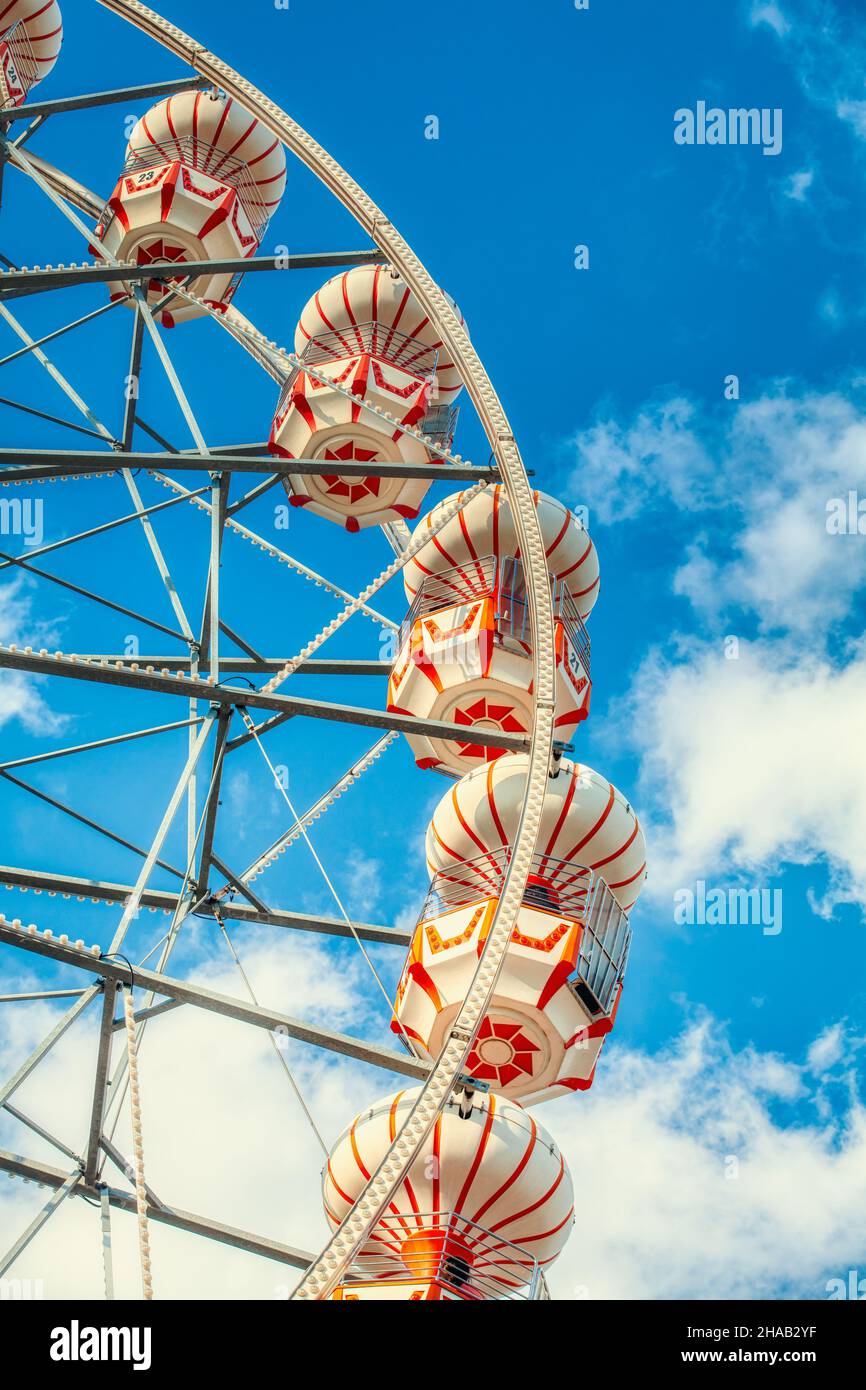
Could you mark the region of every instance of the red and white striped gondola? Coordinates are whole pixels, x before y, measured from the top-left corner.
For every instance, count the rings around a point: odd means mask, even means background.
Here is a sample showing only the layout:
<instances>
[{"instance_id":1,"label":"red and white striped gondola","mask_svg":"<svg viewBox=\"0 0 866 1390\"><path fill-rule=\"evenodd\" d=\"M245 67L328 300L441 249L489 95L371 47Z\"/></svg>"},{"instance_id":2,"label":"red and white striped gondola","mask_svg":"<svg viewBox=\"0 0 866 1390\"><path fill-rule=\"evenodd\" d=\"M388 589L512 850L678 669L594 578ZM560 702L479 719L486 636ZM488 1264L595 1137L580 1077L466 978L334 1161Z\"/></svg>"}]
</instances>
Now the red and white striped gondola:
<instances>
[{"instance_id":1,"label":"red and white striped gondola","mask_svg":"<svg viewBox=\"0 0 866 1390\"><path fill-rule=\"evenodd\" d=\"M281 143L239 103L219 93L190 90L172 96L156 104L136 123L128 142L126 163L96 230L96 236L117 259L138 263L249 259L258 249L267 223L281 200L285 185L285 156ZM147 298L164 327L207 314L205 310L175 295L171 281L155 279L147 283ZM188 288L212 308L226 310L240 279L235 271L200 274ZM114 288L111 298L127 298L131 287L124 283Z\"/></svg>"},{"instance_id":2,"label":"red and white striped gondola","mask_svg":"<svg viewBox=\"0 0 866 1390\"><path fill-rule=\"evenodd\" d=\"M399 275L383 266L361 266L332 278L306 303L295 332L295 351L302 363L286 380L273 421L268 448L281 457L333 461L334 473L323 475L289 474L285 484L292 503L352 530L417 516L429 486L429 480L341 475L340 462L436 463L439 457L399 426L419 429L430 443L449 450L456 421L454 401L461 388L460 377L444 351L439 333Z\"/></svg>"},{"instance_id":3,"label":"red and white striped gondola","mask_svg":"<svg viewBox=\"0 0 866 1390\"><path fill-rule=\"evenodd\" d=\"M0 0L0 110L17 107L23 103L29 91L50 72L56 62L62 44L63 30L61 14L57 0L4 0Z\"/></svg>"},{"instance_id":4,"label":"red and white striped gondola","mask_svg":"<svg viewBox=\"0 0 866 1390\"><path fill-rule=\"evenodd\" d=\"M611 783L590 768L563 759L557 776L550 780L528 887L493 999L467 1064L467 1073L527 1105L590 1087L603 1043L616 1021L631 934L627 917L647 876L644 836L633 808ZM523 799L528 762L526 755L509 754L461 779L441 800L428 827L426 849L432 887L419 918L397 991L392 1031L406 1034L431 1059L440 1052L470 983L495 913Z\"/></svg>"},{"instance_id":5,"label":"red and white striped gondola","mask_svg":"<svg viewBox=\"0 0 866 1390\"><path fill-rule=\"evenodd\" d=\"M473 740L473 728L528 735L532 725L533 690L529 616L523 566L510 506L503 487L495 486L471 498L458 514L424 545L406 567L403 578L411 607L403 627L389 683L388 710L466 726L466 740L456 741L415 734L407 736L418 766L463 773L503 753ZM566 743L589 712L591 689L588 637L584 625L599 593L599 568L595 547L581 522L559 501L538 491L534 497L550 572L555 611L556 739ZM434 526L448 498L419 522L415 535Z\"/></svg>"},{"instance_id":6,"label":"red and white striped gondola","mask_svg":"<svg viewBox=\"0 0 866 1390\"><path fill-rule=\"evenodd\" d=\"M476 1093L466 1115L453 1095L393 1197L387 1215L374 1230L357 1258L353 1279L343 1282L332 1296L337 1299L470 1301L528 1296L536 1271L543 1271L560 1255L573 1225L574 1200L571 1179L563 1157L549 1134L516 1103L497 1095ZM379 1100L354 1120L333 1146L323 1174L323 1198L327 1219L334 1228L346 1216L406 1119L418 1092L411 1089Z\"/></svg>"}]
</instances>

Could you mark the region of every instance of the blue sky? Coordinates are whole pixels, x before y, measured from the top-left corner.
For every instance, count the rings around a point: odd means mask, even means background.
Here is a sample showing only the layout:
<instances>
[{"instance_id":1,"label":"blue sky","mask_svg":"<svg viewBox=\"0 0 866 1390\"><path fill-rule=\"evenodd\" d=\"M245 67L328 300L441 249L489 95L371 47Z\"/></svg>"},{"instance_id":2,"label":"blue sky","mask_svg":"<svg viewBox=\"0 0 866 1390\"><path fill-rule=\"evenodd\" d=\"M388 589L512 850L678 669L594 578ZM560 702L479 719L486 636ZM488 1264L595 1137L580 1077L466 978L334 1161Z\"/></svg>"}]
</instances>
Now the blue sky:
<instances>
[{"instance_id":1,"label":"blue sky","mask_svg":"<svg viewBox=\"0 0 866 1390\"><path fill-rule=\"evenodd\" d=\"M727 1294L821 1297L825 1279L866 1262L862 1193L863 1119L855 1089L863 1057L866 732L866 536L827 534L826 503L865 486L863 228L866 211L866 23L857 5L804 0L699 7L689 3L491 4L413 12L385 2L365 24L346 0L328 6L328 30L352 36L329 53L318 5L294 0L287 12L258 0L239 25L234 7L165 0L164 11L280 101L376 199L463 311L538 486L587 511L601 562L601 596L592 617L594 705L575 752L631 796L648 830L650 881L633 918L635 940L622 1007L591 1095L538 1112L564 1146L580 1183L600 1127L628 1230L588 1229L574 1235L560 1292L586 1286L600 1296ZM410 924L424 893L423 830L445 782L417 770L400 740L315 828L315 843L351 913L362 920ZM184 757L180 734L21 771L23 778L146 846ZM184 716L178 701L0 677L3 760ZM265 438L276 387L211 322L182 325L167 341L210 445ZM351 950L239 935L270 1003L299 994L296 1008L381 1039L384 1015ZM292 656L336 611L335 602L233 535L223 572L226 619L269 655ZM71 651L120 651L131 634L146 652L181 653L178 642L7 568L0 572L0 638ZM180 65L93 4L67 0L65 45L44 97L173 77ZM131 882L136 860L9 785L0 787L4 862ZM141 535L128 527L45 558L45 567L173 627L173 617ZM289 533L275 532L273 493L243 514L246 524L354 592L391 558L381 534L346 537L316 518L293 516ZM131 318L120 308L51 347L51 356L110 429L119 424ZM119 106L48 121L30 147L107 197L122 162L125 120L143 108ZM240 870L285 826L286 813L254 748L232 755L217 851ZM271 735L270 757L289 768L291 799L305 808L374 740L363 731L298 722ZM29 265L83 259L78 235L17 172L7 173L0 219L0 252ZM365 238L301 167L290 162L287 191L266 243L303 251L364 246ZM757 147L675 145L674 111L700 102L783 111L783 150L769 158ZM673 895L696 884L780 890L783 927L677 925ZM248 277L235 302L268 336L288 345L300 307L324 277L317 272ZM117 478L43 489L46 543L131 510ZM208 526L186 503L161 515L157 529L195 625L200 613ZM387 1090L391 1079L294 1055L332 1136L359 1100ZM296 845L258 884L273 906L334 910L304 846ZM118 914L6 893L5 911L106 944ZM647 1201L696 1231L725 1229L698 1271L687 1241L663 1279ZM75 289L10 305L33 337L99 305L101 292ZM192 443L147 344L140 414L182 449ZM1 393L72 419L75 409L32 361L6 365ZM217 979L228 958L209 925L198 925L180 943L171 968ZM1 407L5 445L88 447L84 438ZM50 1010L8 1006L10 1059L50 1026ZM375 657L377 626L356 617L325 652ZM738 1214L719 1210L715 1158L743 1159ZM383 686L303 680L305 693L377 705ZM802 1182L816 1193L815 1230L802 1231L802 1213L771 1190ZM487 457L482 434L464 404L457 448L477 463ZM7 958L9 989L64 976ZM143 955L160 919L144 916L129 940ZM297 1186L315 1187L315 1153L298 1159ZM401 960L383 947L374 957L391 982ZM399 621L402 593L390 585L380 607ZM741 1233L750 1223L765 1236L760 1258ZM626 1163L635 1142L646 1156L639 1176ZM0 356L19 344L0 323ZM589 247L589 269L575 269L576 246ZM175 832L166 854L179 863L184 845ZM142 476L148 501L169 496ZM725 379L734 374L740 398L725 399ZM438 117L439 139L424 138L429 116ZM4 1120L11 1147L27 1141ZM27 550L13 535L0 548Z\"/></svg>"}]
</instances>

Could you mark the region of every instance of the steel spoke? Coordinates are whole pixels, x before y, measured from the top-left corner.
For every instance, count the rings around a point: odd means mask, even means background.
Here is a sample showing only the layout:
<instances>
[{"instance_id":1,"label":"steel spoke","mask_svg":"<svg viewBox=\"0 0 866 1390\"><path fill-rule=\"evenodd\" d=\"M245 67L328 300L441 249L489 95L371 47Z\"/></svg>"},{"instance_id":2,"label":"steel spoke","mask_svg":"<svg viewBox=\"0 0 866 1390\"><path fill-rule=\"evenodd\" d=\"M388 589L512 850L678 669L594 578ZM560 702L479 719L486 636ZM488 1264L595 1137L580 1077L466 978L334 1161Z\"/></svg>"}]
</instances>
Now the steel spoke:
<instances>
[{"instance_id":1,"label":"steel spoke","mask_svg":"<svg viewBox=\"0 0 866 1390\"><path fill-rule=\"evenodd\" d=\"M10 1102L6 1102L3 1108L13 1117L78 1165L83 1166L83 1160L81 1156Z\"/></svg>"},{"instance_id":2,"label":"steel spoke","mask_svg":"<svg viewBox=\"0 0 866 1390\"><path fill-rule=\"evenodd\" d=\"M24 413L60 426L91 438L98 439L102 437L95 431L71 421L6 397L0 397L0 404L20 411Z\"/></svg>"},{"instance_id":3,"label":"steel spoke","mask_svg":"<svg viewBox=\"0 0 866 1390\"><path fill-rule=\"evenodd\" d=\"M132 283L157 279L182 279L191 282L203 275L230 274L244 274L284 270L302 270L382 263L380 251L373 249L368 251L321 253L304 253L287 256L269 256L263 255L240 258L197 260L184 260L182 272L178 264L161 265L157 262L144 266L103 264L95 266L60 266L47 269L25 270L0 274L0 298L8 298L85 284ZM14 149L20 149L20 142L14 142ZM31 160L31 165L38 173L38 167Z\"/></svg>"},{"instance_id":4,"label":"steel spoke","mask_svg":"<svg viewBox=\"0 0 866 1390\"><path fill-rule=\"evenodd\" d=\"M31 560L81 541L106 532L131 522L167 509L178 504L184 498L171 498L145 507L140 507L135 511L57 541L29 552L27 557ZM16 562L16 558L6 557L4 563L0 565L0 570ZM189 495L199 497L210 489L202 487Z\"/></svg>"},{"instance_id":5,"label":"steel spoke","mask_svg":"<svg viewBox=\"0 0 866 1390\"><path fill-rule=\"evenodd\" d=\"M424 1078L432 1068L430 1063L369 1041L296 1019L279 1011L228 996L192 983L139 967L132 968L120 959L107 954L97 956L45 937L39 933L31 934L9 923L0 914L0 941L16 945L23 949L87 971L127 987L133 980L137 988L270 1031L276 1030L296 1039L392 1071L418 1078Z\"/></svg>"},{"instance_id":6,"label":"steel spoke","mask_svg":"<svg viewBox=\"0 0 866 1390\"><path fill-rule=\"evenodd\" d=\"M193 720L184 720L129 732L86 743L49 751L5 762L0 764L0 771L34 764L143 738L188 727L192 724L201 724L203 716Z\"/></svg>"},{"instance_id":7,"label":"steel spoke","mask_svg":"<svg viewBox=\"0 0 866 1390\"><path fill-rule=\"evenodd\" d=\"M0 367L27 354L37 348L61 336L86 323L99 317L116 308L121 301L110 301L85 315L55 330L27 345L0 359ZM0 285L3 279L0 274Z\"/></svg>"},{"instance_id":8,"label":"steel spoke","mask_svg":"<svg viewBox=\"0 0 866 1390\"><path fill-rule=\"evenodd\" d=\"M312 1258L308 1253L267 1238L177 1208L150 1205L147 1212L148 1218L179 1230L216 1240L225 1245L269 1258L283 1264L302 1269L306 1268ZM33 1182L56 1188L62 1186L69 1176L62 1171L5 1150L0 1150L0 1169ZM129 1212L135 1212L135 1197L108 1186L105 1191L110 1206ZM83 1184L72 1190L77 1195L100 1195L96 1192L90 1194Z\"/></svg>"},{"instance_id":9,"label":"steel spoke","mask_svg":"<svg viewBox=\"0 0 866 1390\"><path fill-rule=\"evenodd\" d=\"M134 853L142 858L146 858L147 852L94 820L75 810L49 794L19 779L4 769L0 769L0 774L3 778L86 826ZM179 878L184 878L180 871L161 859L156 859L157 865Z\"/></svg>"},{"instance_id":10,"label":"steel spoke","mask_svg":"<svg viewBox=\"0 0 866 1390\"><path fill-rule=\"evenodd\" d=\"M58 653L52 656L46 651L35 654L0 645L0 666L43 675L58 676L187 698L197 697L223 704L273 710L282 714L318 718L328 722L348 723L466 742L467 726L449 722L285 695L270 689L238 691L234 688L212 684L196 677L172 676L167 670L161 673L138 670L138 664L111 667L94 664ZM471 741L482 746L525 751L528 740L525 734L509 734L472 726Z\"/></svg>"},{"instance_id":11,"label":"steel spoke","mask_svg":"<svg viewBox=\"0 0 866 1390\"><path fill-rule=\"evenodd\" d=\"M100 992L101 984L95 984L88 987L84 992L59 1020L52 1029L31 1053L5 1085L0 1090L0 1105L4 1105L76 1020Z\"/></svg>"},{"instance_id":12,"label":"steel spoke","mask_svg":"<svg viewBox=\"0 0 866 1390\"><path fill-rule=\"evenodd\" d=\"M7 562L48 581L121 614L130 617L147 626L176 638L183 639L182 633L116 602L52 573L31 564L21 557L11 556L4 552L0 552L0 556Z\"/></svg>"},{"instance_id":13,"label":"steel spoke","mask_svg":"<svg viewBox=\"0 0 866 1390\"><path fill-rule=\"evenodd\" d=\"M15 482L65 476L81 477L116 472L123 466L153 470L170 465L174 471L197 472L213 468L215 456L202 450L196 455L178 452L158 453L135 451L121 452L118 446L112 454L89 451L0 449L0 465L4 465L0 481ZM445 469L436 463L420 463L346 460L340 463L341 475L349 477L379 477L387 479L420 479L438 482L492 483L498 481L496 471L487 465L455 464ZM309 458L284 459L279 457L231 454L218 456L219 467L234 473L280 475L298 474L318 476L333 473L333 462ZM153 434L152 430L139 420L140 427ZM0 300L0 314L8 311ZM157 435L159 442L166 448L166 441ZM115 444L106 433L107 442Z\"/></svg>"},{"instance_id":14,"label":"steel spoke","mask_svg":"<svg viewBox=\"0 0 866 1390\"><path fill-rule=\"evenodd\" d=\"M57 1209L81 1180L81 1172L77 1169L67 1177L63 1184L54 1191L41 1210L20 1237L0 1260L0 1279L4 1276L17 1259L39 1232Z\"/></svg>"}]
</instances>

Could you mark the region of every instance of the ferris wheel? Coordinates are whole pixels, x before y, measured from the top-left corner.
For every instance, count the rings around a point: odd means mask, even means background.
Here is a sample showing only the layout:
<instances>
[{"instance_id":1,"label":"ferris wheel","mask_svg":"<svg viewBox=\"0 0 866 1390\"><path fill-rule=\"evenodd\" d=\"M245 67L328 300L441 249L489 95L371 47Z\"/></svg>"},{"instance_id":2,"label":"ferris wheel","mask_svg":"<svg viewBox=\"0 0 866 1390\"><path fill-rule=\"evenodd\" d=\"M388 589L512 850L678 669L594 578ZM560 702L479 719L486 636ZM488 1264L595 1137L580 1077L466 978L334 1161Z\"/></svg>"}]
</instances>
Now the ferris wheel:
<instances>
[{"instance_id":1,"label":"ferris wheel","mask_svg":"<svg viewBox=\"0 0 866 1390\"><path fill-rule=\"evenodd\" d=\"M143 622L173 654L93 652L83 618L72 651L0 645L0 669L91 692L97 708L128 720L125 732L0 763L0 791L25 795L92 830L93 857L73 876L32 863L0 869L7 888L108 905L113 916L97 942L3 915L0 942L80 973L75 996L46 1037L0 1087L3 1111L63 1153L64 1167L0 1152L0 1168L51 1189L45 1206L0 1259L4 1275L67 1197L84 1197L100 1208L107 1289L111 1288L111 1209L137 1213L142 1295L159 1296L148 1236L153 1221L237 1245L300 1270L294 1299L528 1300L549 1297L545 1271L562 1251L575 1219L568 1164L533 1107L589 1088L619 1005L631 934L629 917L647 872L643 833L629 799L569 752L591 703L589 617L599 591L599 560L585 525L561 502L532 487L506 415L473 345L458 302L437 285L386 215L305 130L233 68L138 0L95 0L186 65L185 76L136 88L43 101L33 88L63 57L57 0L17 0L0 13L0 158L37 189L49 217L80 240L80 261L0 272L0 316L21 342L2 362L25 359L65 395L73 421L9 400L32 419L34 446L0 450L2 498L26 499L34 483L94 496L87 527L0 564L73 594L77 612L92 604ZM179 1007L217 1014L390 1073L391 1092L353 1118L325 1155L320 1198L333 1234L317 1255L158 1202L145 1181L148 1106L137 1068L151 1018ZM317 933L354 943L385 996L390 1030L378 1041L295 1018L245 988L232 998L173 974L171 957L194 919L223 934L247 986L229 931L237 926ZM314 825L386 752L414 764L419 804L439 796L425 839L430 886L412 930L370 926L352 919L317 848ZM96 819L22 779L26 765L111 748L115 760L170 736L178 765L156 764L162 811L139 845ZM26 1082L87 1010L100 1013L99 1040L83 1145L73 1150L25 1113ZM216 393L203 413L184 387L184 333L231 343L237 369L271 392L257 443L225 444L225 412ZM372 245L363 251L265 255L285 212L287 155L300 163L353 218ZM125 100L147 104L96 192L29 143L44 124L108 110ZM242 868L221 832L223 779L242 749L255 758L282 799L282 829ZM85 382L55 365L51 342L100 317L128 323L128 362L115 420L91 404ZM120 530L144 540L129 552L128 571L145 562L166 608L163 622L130 608L128 574L97 571L86 585L46 569L41 555ZM263 654L223 602L241 541L261 552L286 592L286 620ZM304 808L290 798L277 758L313 759L316 738L349 728L376 738ZM302 841L338 910L328 918L268 904L266 873ZM239 516L272 493L322 559L314 567ZM101 296L94 309L36 337L20 307L63 292ZM371 622L387 639L387 660L329 655L328 642ZM198 610L168 559L160 527L185 517L184 567L200 564ZM180 450L143 418L142 406L164 392L192 441ZM104 881L97 847L107 839L128 849L138 872L122 885ZM454 451L469 402L490 455L473 464ZM270 278L274 295L267 325L242 311L249 276ZM395 993L384 987L367 947L385 944L404 958ZM314 585L330 606L328 620L310 629L298 593ZM78 430L75 449L44 448L36 431L45 422ZM145 696L166 712L154 726L128 728ZM185 820L185 863L167 863L169 836ZM132 1154L122 1155L113 1136L122 1107L131 1124ZM286 271L319 272L322 280L305 300ZM381 591L398 595L402 620L381 611ZM353 691L369 675L379 695L359 705ZM327 683L329 699L309 698L302 676ZM140 913L162 913L164 926L147 937ZM383 553L377 570L365 569L376 537ZM267 333L294 324L286 347ZM168 871L172 890L151 881Z\"/></svg>"}]
</instances>

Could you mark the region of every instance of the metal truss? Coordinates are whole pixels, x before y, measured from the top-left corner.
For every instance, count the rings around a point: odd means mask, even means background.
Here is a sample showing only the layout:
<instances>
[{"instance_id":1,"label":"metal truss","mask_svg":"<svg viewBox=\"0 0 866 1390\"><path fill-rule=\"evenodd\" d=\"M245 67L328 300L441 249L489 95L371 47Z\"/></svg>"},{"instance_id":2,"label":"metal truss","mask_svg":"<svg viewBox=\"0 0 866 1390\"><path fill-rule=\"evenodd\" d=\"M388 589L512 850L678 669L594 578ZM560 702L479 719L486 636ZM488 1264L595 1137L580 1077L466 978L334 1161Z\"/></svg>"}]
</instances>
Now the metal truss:
<instances>
[{"instance_id":1,"label":"metal truss","mask_svg":"<svg viewBox=\"0 0 866 1390\"><path fill-rule=\"evenodd\" d=\"M179 1004L186 1004L211 1012L366 1062L389 1071L417 1078L425 1078L431 1068L430 1064L383 1046L298 1020L279 1011L251 1004L138 965L134 967L115 957L115 952L102 954L99 947L89 948L62 943L49 932L45 936L37 930L10 923L0 915L0 941L49 958L57 964L77 967L115 985L134 985ZM111 990L111 1019L103 1015L103 1030L106 1034L112 1027L114 1002Z\"/></svg>"},{"instance_id":2,"label":"metal truss","mask_svg":"<svg viewBox=\"0 0 866 1390\"><path fill-rule=\"evenodd\" d=\"M421 1082L418 1101L350 1214L319 1256L172 1207L146 1189L146 1217L303 1270L295 1297L325 1299L379 1220L460 1078L497 979L529 874L550 763L554 699L553 625L547 567L529 480L506 416L476 352L449 302L383 212L324 150L278 106L213 54L137 0L97 0L100 4L169 50L191 69L184 79L25 105L2 116L0 156L35 184L83 237L93 236L79 215L97 218L103 202L71 177L23 147L44 121L81 110L169 94L191 86L219 87L252 112L352 215L373 244L369 250L255 258L248 262L201 262L184 267L189 280L204 272L388 263L405 280L432 320L465 385L491 447L490 463L478 468L428 442L436 464L340 464L342 473L475 484L502 482L510 502L526 573L534 666L534 721L527 738L473 729L472 740L486 747L529 753L526 793L499 904L474 978L440 1058L433 1064L374 1042L300 1020L255 1002L224 995L167 973L168 958L185 920L194 915L222 934L226 922L407 947L410 931L272 908L250 886L256 870L288 844L308 818L302 815L240 875L217 853L219 788L226 757L297 717L465 741L465 726L297 696L274 689L290 675L385 675L388 662L312 657L312 652L354 611L395 626L365 604L383 577L355 599L323 576L305 575L348 604L342 614L296 658L265 657L227 623L221 611L220 570L232 517L289 473L330 473L334 464L269 457L263 444L209 446L137 280L178 276L178 268L119 266L98 245L99 263L10 270L0 275L0 314L23 344L0 362L29 357L43 367L82 419L80 424L11 400L9 405L87 433L103 444L100 451L0 450L0 485L119 475L133 500L133 512L42 549L71 545L127 522L141 527L177 623L172 628L32 565L32 557L3 556L4 567L15 566L159 629L186 649L182 656L138 658L0 648L0 668L182 698L186 718L0 763L0 776L132 852L142 861L135 883L121 884L31 867L0 867L0 882L8 887L123 908L108 951L0 918L0 943L47 958L56 966L84 972L81 990L44 991L42 996L73 999L47 1036L0 1089L0 1107L74 1164L61 1170L0 1150L0 1169L50 1187L50 1200L5 1257L8 1266L68 1195L98 1200L105 1235L111 1207L139 1214L135 1194L107 1186L103 1164L128 1168L107 1130L107 1098L122 1075L122 1064L111 1074L111 1039L124 1024L116 1015L116 996L134 983L147 1000L134 1016L140 1042L143 1027L175 1008L209 1012ZM108 429L44 352L47 344L98 317L107 305L34 340L2 300L113 282L131 284L136 298L129 373L138 379L145 335L149 336L195 447L178 452L141 418L138 399L127 400L117 432ZM19 778L12 769L187 728L186 758L150 846L139 846ZM94 1002L100 1001L97 1057L85 1134L80 1154L34 1121L10 1099ZM139 469L179 490L171 504L188 501L207 509L210 541L202 614L185 606L157 538L159 506L146 505L134 479ZM278 382L297 362L234 310L215 319ZM157 966L130 965L118 952L138 910L167 914L171 925L145 958L159 952ZM186 866L174 867L162 858L168 830L186 809ZM397 572L408 557L406 527L384 528ZM148 880L158 865L180 880L173 891L153 887ZM249 474L267 476L232 501L232 483ZM206 486L182 487L171 474L206 473ZM235 677L269 677L262 689L227 684ZM136 449L137 432L160 444L162 454ZM28 122L15 142L6 133L13 123ZM171 294L198 303L181 282ZM277 558L305 572L291 557L267 546ZM224 637L243 653L224 651ZM248 710L265 716L253 726ZM330 803L326 792L312 808Z\"/></svg>"},{"instance_id":3,"label":"metal truss","mask_svg":"<svg viewBox=\"0 0 866 1390\"><path fill-rule=\"evenodd\" d=\"M84 902L111 904L125 903L133 891L132 885L117 884L52 872L6 866L0 866L0 885L55 895ZM243 925L266 925L344 938L354 934L341 919L269 909L261 911L253 906L221 899L219 906L220 915ZM409 930L354 922L352 930L363 939L377 944L398 945L405 949L410 944L412 934ZM140 903L143 908L171 915L176 911L180 898L177 893L147 888L141 892ZM214 902L209 896L194 905L195 914L205 917L214 915Z\"/></svg>"},{"instance_id":4,"label":"metal truss","mask_svg":"<svg viewBox=\"0 0 866 1390\"><path fill-rule=\"evenodd\" d=\"M30 102L3 112L3 122L13 123L41 117L121 103L132 103L142 100L159 100L191 88L205 89L210 85L207 79L186 77L168 81L122 88L104 92L69 97L39 102Z\"/></svg>"},{"instance_id":5,"label":"metal truss","mask_svg":"<svg viewBox=\"0 0 866 1390\"><path fill-rule=\"evenodd\" d=\"M58 653L52 655L44 650L38 654L0 645L0 668L15 669L33 674L55 676L189 698L207 699L216 704L274 710L285 714L317 718L332 722L349 723L464 742L467 735L465 725L346 705L294 697L258 690L244 691L240 701L237 688L224 686L181 671L172 677L167 667L160 672L138 669L138 664L116 663L112 666ZM525 752L529 743L525 736L472 728L472 741L482 746Z\"/></svg>"},{"instance_id":6,"label":"metal truss","mask_svg":"<svg viewBox=\"0 0 866 1390\"><path fill-rule=\"evenodd\" d=\"M296 674L348 676L388 676L391 670L391 663L378 660L311 658L296 668ZM222 656L219 663L221 671L226 674L268 674L281 670L290 657L247 657ZM189 671L192 659L187 656L147 655L136 658L143 667L152 666L157 669L168 668ZM127 662L128 658L119 654L92 654L87 659L93 663L113 665ZM209 660L205 658L199 661L199 673L210 669Z\"/></svg>"},{"instance_id":7,"label":"metal truss","mask_svg":"<svg viewBox=\"0 0 866 1390\"><path fill-rule=\"evenodd\" d=\"M212 1239L230 1247L265 1257L298 1269L306 1269L314 1258L306 1252L273 1240L176 1208L164 1206L151 1201L148 1205L147 1214L149 1219L185 1232ZM87 1198L98 1198L104 1193L111 1207L135 1214L136 1209L135 1198L129 1193L100 1184L89 1188L79 1171L72 1174L43 1163L38 1163L6 1150L0 1149L0 1170L29 1182L57 1190L71 1183L70 1194Z\"/></svg>"},{"instance_id":8,"label":"metal truss","mask_svg":"<svg viewBox=\"0 0 866 1390\"><path fill-rule=\"evenodd\" d=\"M382 263L382 255L376 251L350 251L326 253L302 253L293 255L257 256L241 259L194 261L184 262L182 277L176 264L140 266L131 262L119 265L87 264L28 269L24 267L16 271L0 272L0 299L9 299L49 290L87 284L130 283L160 279L181 279L192 281L202 274L246 274L264 271L305 270Z\"/></svg>"},{"instance_id":9,"label":"metal truss","mask_svg":"<svg viewBox=\"0 0 866 1390\"><path fill-rule=\"evenodd\" d=\"M88 476L114 473L124 468L153 470L169 467L174 471L195 472L215 467L212 454L175 454L171 455L144 453L29 450L2 449L0 453L0 483L27 482L39 479ZM348 476L374 476L384 478L416 478L434 481L497 482L497 471L489 466L449 465L443 478L443 467L437 463L417 464L376 461L369 463L352 461L340 465L342 473ZM333 471L333 462L313 459L223 455L218 458L219 469L233 473L267 473L283 476L292 473L307 475L330 475Z\"/></svg>"}]
</instances>

